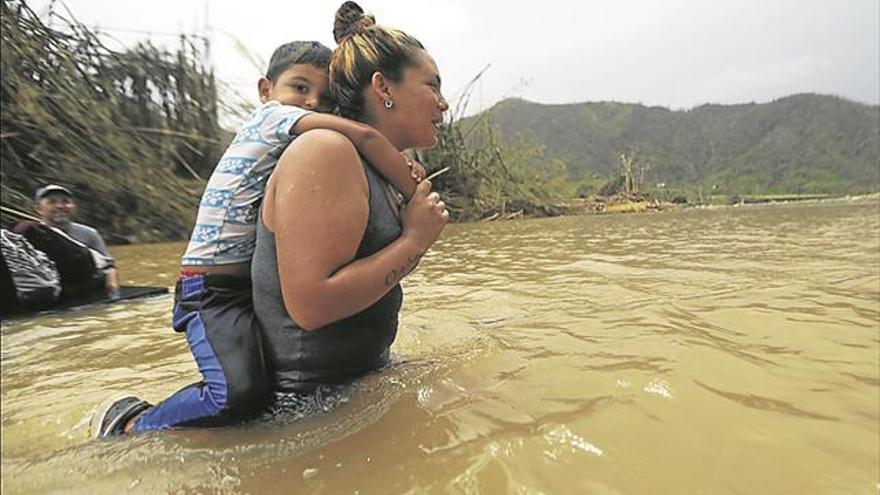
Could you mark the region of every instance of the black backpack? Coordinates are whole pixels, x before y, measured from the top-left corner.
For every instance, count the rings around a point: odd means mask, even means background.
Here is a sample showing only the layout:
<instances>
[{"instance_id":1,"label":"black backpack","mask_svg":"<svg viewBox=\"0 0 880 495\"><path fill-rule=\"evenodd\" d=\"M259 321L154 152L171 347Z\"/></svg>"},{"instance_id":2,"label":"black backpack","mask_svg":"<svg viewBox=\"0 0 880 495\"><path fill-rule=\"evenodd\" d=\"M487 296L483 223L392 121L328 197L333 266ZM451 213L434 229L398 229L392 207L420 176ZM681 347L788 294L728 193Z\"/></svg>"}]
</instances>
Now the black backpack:
<instances>
[{"instance_id":1,"label":"black backpack","mask_svg":"<svg viewBox=\"0 0 880 495\"><path fill-rule=\"evenodd\" d=\"M45 253L54 263L60 276L62 290L60 298L67 299L76 298L104 289L105 280L104 273L97 268L92 254L92 250L58 230L36 221L23 221L16 223L12 230L22 235L37 249Z\"/></svg>"},{"instance_id":2,"label":"black backpack","mask_svg":"<svg viewBox=\"0 0 880 495\"><path fill-rule=\"evenodd\" d=\"M22 236L4 229L0 229L0 288L0 314L10 314L25 308L32 310L39 310L47 308L59 298L62 290L59 274L53 261L44 253L37 249Z\"/></svg>"}]
</instances>

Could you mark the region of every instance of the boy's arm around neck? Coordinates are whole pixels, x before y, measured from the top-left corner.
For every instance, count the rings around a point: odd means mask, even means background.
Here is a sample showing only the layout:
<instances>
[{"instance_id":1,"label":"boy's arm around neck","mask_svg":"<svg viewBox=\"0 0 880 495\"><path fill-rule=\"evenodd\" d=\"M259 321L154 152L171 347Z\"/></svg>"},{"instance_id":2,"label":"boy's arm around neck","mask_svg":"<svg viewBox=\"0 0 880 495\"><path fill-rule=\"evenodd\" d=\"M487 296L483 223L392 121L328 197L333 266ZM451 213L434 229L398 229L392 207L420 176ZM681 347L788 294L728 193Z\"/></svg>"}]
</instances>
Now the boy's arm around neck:
<instances>
[{"instance_id":1,"label":"boy's arm around neck","mask_svg":"<svg viewBox=\"0 0 880 495\"><path fill-rule=\"evenodd\" d=\"M307 131L317 129L324 129L333 130L346 136L364 156L374 168L395 186L408 200L412 198L417 184L413 178L407 161L390 142L385 136L371 126L334 115L318 113L311 113L299 119L293 129L294 133L301 134Z\"/></svg>"}]
</instances>

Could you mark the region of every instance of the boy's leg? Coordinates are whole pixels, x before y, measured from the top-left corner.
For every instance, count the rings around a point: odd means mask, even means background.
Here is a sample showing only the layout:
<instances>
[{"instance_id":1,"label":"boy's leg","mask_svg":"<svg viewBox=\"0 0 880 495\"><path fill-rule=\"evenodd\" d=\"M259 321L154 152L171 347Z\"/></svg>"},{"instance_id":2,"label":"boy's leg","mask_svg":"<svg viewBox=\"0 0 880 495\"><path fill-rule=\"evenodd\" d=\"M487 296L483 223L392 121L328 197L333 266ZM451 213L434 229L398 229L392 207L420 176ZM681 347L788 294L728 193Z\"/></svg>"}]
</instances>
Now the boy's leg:
<instances>
[{"instance_id":1,"label":"boy's leg","mask_svg":"<svg viewBox=\"0 0 880 495\"><path fill-rule=\"evenodd\" d=\"M177 426L217 426L236 422L261 411L269 399L269 378L265 367L257 319L253 312L250 284L246 280L232 277L199 275L184 278L178 283L173 321L176 330L186 331L187 340L204 381L183 388L164 401L149 409L138 418L134 426L134 433Z\"/></svg>"}]
</instances>

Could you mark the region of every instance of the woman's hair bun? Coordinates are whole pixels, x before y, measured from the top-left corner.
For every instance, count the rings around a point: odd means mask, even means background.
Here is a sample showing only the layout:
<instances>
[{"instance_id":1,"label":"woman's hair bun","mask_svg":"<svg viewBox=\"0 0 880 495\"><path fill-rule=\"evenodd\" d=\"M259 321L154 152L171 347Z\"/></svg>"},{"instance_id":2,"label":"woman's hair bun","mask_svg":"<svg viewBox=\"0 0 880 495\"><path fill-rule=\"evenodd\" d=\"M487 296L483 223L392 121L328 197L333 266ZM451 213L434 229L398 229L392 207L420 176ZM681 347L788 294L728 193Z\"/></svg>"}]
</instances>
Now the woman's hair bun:
<instances>
[{"instance_id":1,"label":"woman's hair bun","mask_svg":"<svg viewBox=\"0 0 880 495\"><path fill-rule=\"evenodd\" d=\"M335 15L333 34L337 44L349 37L362 32L368 27L375 24L375 17L371 14L365 14L363 9L359 5L353 1L347 1L340 6Z\"/></svg>"}]
</instances>

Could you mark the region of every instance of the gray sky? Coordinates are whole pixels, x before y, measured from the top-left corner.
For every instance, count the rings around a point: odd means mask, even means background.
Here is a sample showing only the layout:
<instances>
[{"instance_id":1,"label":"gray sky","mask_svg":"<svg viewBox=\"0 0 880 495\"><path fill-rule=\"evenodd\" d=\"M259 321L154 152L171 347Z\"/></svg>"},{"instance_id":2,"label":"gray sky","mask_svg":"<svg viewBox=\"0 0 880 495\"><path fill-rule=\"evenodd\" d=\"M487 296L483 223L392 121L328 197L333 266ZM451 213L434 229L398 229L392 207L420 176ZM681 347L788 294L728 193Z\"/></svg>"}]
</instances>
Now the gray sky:
<instances>
[{"instance_id":1,"label":"gray sky","mask_svg":"<svg viewBox=\"0 0 880 495\"><path fill-rule=\"evenodd\" d=\"M474 89L468 114L484 109L506 97L515 96L542 103L558 103L610 100L685 109L704 103L763 102L794 93L813 92L838 95L876 105L880 99L880 0L601 0L520 2L511 0L361 0L360 5L375 14L377 22L404 30L421 40L439 64L447 97L454 97L487 63L492 65ZM68 0L67 5L82 23L107 29L119 41L107 40L112 49L145 36L126 32L119 29L169 33L209 33L212 40L212 61L219 77L233 84L246 97L256 103L256 82L261 72L236 47L232 35L265 61L278 44L297 39L317 39L333 49L332 18L341 1L264 0L253 2L218 0L142 0L138 1ZM50 0L28 2L38 12L45 12ZM174 37L160 36L155 40L175 44Z\"/></svg>"}]
</instances>

